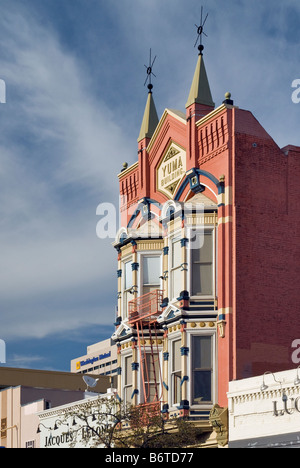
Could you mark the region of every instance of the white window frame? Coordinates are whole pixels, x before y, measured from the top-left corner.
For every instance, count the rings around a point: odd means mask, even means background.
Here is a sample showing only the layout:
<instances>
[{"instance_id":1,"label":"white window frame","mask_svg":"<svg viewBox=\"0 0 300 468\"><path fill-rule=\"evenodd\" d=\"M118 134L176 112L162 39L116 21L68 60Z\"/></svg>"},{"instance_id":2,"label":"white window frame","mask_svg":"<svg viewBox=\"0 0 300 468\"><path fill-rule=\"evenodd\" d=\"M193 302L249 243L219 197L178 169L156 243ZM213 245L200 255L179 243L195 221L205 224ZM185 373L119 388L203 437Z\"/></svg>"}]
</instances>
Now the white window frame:
<instances>
[{"instance_id":1,"label":"white window frame","mask_svg":"<svg viewBox=\"0 0 300 468\"><path fill-rule=\"evenodd\" d=\"M143 269L143 258L146 257L159 257L160 259L160 268L161 276L163 275L162 270L163 272L163 256L161 250L152 250L150 251L143 251L139 252L138 257L139 267L138 282L138 286L139 296L143 295L144 294L143 289L144 284L143 283L143 278L144 274ZM158 277L158 284L157 282L158 288L156 288L162 290L163 286L162 279Z\"/></svg>"},{"instance_id":2,"label":"white window frame","mask_svg":"<svg viewBox=\"0 0 300 468\"><path fill-rule=\"evenodd\" d=\"M173 343L177 341L181 341L181 333L177 333L177 334L172 335L172 339L170 339L169 344L169 361L168 372L169 394L169 407L172 408L177 408L180 403L180 401L179 401L175 403L175 392L173 378L173 370L172 372L174 359L173 352ZM181 365L181 379L182 377L182 363ZM180 360L182 360L181 355L180 356ZM182 344L180 347L181 348Z\"/></svg>"},{"instance_id":3,"label":"white window frame","mask_svg":"<svg viewBox=\"0 0 300 468\"><path fill-rule=\"evenodd\" d=\"M190 241L188 244L187 260L188 264L188 289L190 292L190 297L193 299L197 298L206 299L211 299L217 297L217 228L212 225L208 225L201 228L196 228L190 227L188 230L188 239L191 239L192 234L203 230L212 232L212 246L213 250L212 255L212 294L207 295L209 294L192 295L192 277L193 271L192 254L192 250L190 247Z\"/></svg>"},{"instance_id":4,"label":"white window frame","mask_svg":"<svg viewBox=\"0 0 300 468\"><path fill-rule=\"evenodd\" d=\"M198 332L186 330L187 336L187 345L189 349L188 358L188 364L187 366L189 378L188 383L188 389L187 393L190 406L194 409L211 409L217 401L217 361L216 338L216 333L213 329L210 333L208 330L198 331ZM209 336L213 340L211 341L212 349L212 381L211 385L212 401L210 402L203 402L203 404L192 404L193 392L193 373L192 338L196 336L205 337Z\"/></svg>"},{"instance_id":5,"label":"white window frame","mask_svg":"<svg viewBox=\"0 0 300 468\"><path fill-rule=\"evenodd\" d=\"M125 289L126 269L125 265L128 263L133 263L133 259L131 255L123 260L122 261L122 292L121 290L122 297L121 295L122 301L122 313L121 315L123 320L127 319L128 317L128 303L130 299L129 294L133 287L133 273L131 268L132 279L131 282L132 283L130 288ZM126 298L127 300L127 305L126 302ZM133 300L133 295L132 298Z\"/></svg>"},{"instance_id":6,"label":"white window frame","mask_svg":"<svg viewBox=\"0 0 300 468\"><path fill-rule=\"evenodd\" d=\"M138 398L139 404L145 404L143 391L142 374L142 366L140 352L138 355L139 370L139 374L138 383L139 381L138 388ZM163 379L163 349L161 345L158 349L159 366L160 366L162 377ZM147 347L142 348L146 355L151 353L151 348L147 346ZM162 382L159 382L159 398L162 393ZM152 382L150 380L150 386Z\"/></svg>"},{"instance_id":7,"label":"white window frame","mask_svg":"<svg viewBox=\"0 0 300 468\"><path fill-rule=\"evenodd\" d=\"M125 384L126 380L126 364L125 366L126 359L131 358L133 363L133 357L132 352L129 351L123 355L121 360L122 362L122 372L121 376L122 382L122 398L124 403L131 403L131 396L134 389L133 386L133 375L132 366L130 370L131 374L131 385L127 385ZM126 390L130 388L131 386L131 393L130 397L129 402L125 399Z\"/></svg>"},{"instance_id":8,"label":"white window frame","mask_svg":"<svg viewBox=\"0 0 300 468\"><path fill-rule=\"evenodd\" d=\"M181 267L182 261L179 266L174 268L172 267L173 247L173 246L174 241L181 241L181 230L177 231L170 236L168 241L169 249L168 261L168 265L169 275L168 273L169 281L169 289L168 287L170 297L169 298L171 301L177 299L182 289L183 291L182 282L182 274L180 280L181 281L181 285L178 291L174 291L173 276L173 272L177 270L181 271ZM181 245L180 243L180 248L182 249ZM181 258L182 256L182 250L181 252Z\"/></svg>"}]
</instances>

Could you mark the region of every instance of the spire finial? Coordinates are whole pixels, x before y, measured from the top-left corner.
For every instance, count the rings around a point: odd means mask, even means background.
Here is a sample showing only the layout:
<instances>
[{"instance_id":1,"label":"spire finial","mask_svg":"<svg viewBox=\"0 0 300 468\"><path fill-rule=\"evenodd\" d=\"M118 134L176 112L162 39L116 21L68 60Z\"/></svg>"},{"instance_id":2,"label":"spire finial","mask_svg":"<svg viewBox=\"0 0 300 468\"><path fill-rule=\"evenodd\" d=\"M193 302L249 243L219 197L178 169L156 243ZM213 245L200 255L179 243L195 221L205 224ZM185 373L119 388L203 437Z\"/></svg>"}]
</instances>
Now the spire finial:
<instances>
[{"instance_id":1,"label":"spire finial","mask_svg":"<svg viewBox=\"0 0 300 468\"><path fill-rule=\"evenodd\" d=\"M201 11L200 24L199 26L195 24L195 25L197 29L197 38L194 46L195 48L197 44L199 39L200 39L200 43L198 47L199 53L199 55L203 55L203 51L204 47L202 44L202 35L205 35L207 38L207 34L204 31L204 26L208 16L208 12L203 22L203 6L201 6Z\"/></svg>"},{"instance_id":2,"label":"spire finial","mask_svg":"<svg viewBox=\"0 0 300 468\"><path fill-rule=\"evenodd\" d=\"M154 63L156 59L156 55L153 60L152 62L152 52L150 47L150 54L149 61L149 65L144 65L147 71L147 76L145 81L144 86L146 85L147 81L149 81L148 85L149 93L152 93L153 86L151 80L151 78L152 74L155 78L156 76L152 71Z\"/></svg>"},{"instance_id":3,"label":"spire finial","mask_svg":"<svg viewBox=\"0 0 300 468\"><path fill-rule=\"evenodd\" d=\"M155 78L157 76L153 72L153 67L156 57L156 55L152 61L152 52L150 48L149 66L144 65L147 71L147 76L145 81L144 86L148 83L148 96L143 119L138 140L138 142L142 141L145 137L151 139L159 122L155 105L152 93L153 86L151 80L152 74Z\"/></svg>"}]
</instances>

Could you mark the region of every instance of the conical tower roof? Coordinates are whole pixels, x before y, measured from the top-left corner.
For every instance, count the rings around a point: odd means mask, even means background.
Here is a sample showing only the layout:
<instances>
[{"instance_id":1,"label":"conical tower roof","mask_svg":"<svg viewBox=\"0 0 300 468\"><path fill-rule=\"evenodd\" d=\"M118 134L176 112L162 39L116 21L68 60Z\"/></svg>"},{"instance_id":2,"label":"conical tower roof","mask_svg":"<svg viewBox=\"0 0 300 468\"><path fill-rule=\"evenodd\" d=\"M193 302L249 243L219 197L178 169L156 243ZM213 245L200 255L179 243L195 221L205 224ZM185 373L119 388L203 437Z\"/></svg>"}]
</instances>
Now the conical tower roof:
<instances>
[{"instance_id":1,"label":"conical tower roof","mask_svg":"<svg viewBox=\"0 0 300 468\"><path fill-rule=\"evenodd\" d=\"M186 104L186 108L196 103L208 106L215 107L215 103L213 102L209 84L205 67L203 55L202 54L203 46L199 49L200 51L196 67L188 99Z\"/></svg>"},{"instance_id":2,"label":"conical tower roof","mask_svg":"<svg viewBox=\"0 0 300 468\"><path fill-rule=\"evenodd\" d=\"M154 101L152 93L152 85L148 85L149 91L145 109L141 127L138 139L138 142L145 138L150 138L152 137L159 122L159 121Z\"/></svg>"}]
</instances>

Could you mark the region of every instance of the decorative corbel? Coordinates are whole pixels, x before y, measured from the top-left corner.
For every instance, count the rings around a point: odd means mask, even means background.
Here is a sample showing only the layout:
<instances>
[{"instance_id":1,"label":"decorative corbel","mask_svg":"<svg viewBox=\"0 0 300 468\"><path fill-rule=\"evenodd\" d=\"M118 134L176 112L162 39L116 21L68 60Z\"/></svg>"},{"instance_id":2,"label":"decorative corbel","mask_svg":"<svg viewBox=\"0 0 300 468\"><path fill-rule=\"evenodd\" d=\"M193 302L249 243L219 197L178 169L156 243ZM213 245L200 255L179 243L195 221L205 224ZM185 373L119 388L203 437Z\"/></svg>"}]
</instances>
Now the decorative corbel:
<instances>
[{"instance_id":1,"label":"decorative corbel","mask_svg":"<svg viewBox=\"0 0 300 468\"><path fill-rule=\"evenodd\" d=\"M221 338L225 338L226 325L227 323L224 319L220 319L222 320L217 321L217 325L219 333L219 337Z\"/></svg>"},{"instance_id":2,"label":"decorative corbel","mask_svg":"<svg viewBox=\"0 0 300 468\"><path fill-rule=\"evenodd\" d=\"M210 413L209 419L212 426L216 434L216 438L219 445L223 447L228 444L228 408L221 407L217 404L215 404L212 409Z\"/></svg>"}]
</instances>

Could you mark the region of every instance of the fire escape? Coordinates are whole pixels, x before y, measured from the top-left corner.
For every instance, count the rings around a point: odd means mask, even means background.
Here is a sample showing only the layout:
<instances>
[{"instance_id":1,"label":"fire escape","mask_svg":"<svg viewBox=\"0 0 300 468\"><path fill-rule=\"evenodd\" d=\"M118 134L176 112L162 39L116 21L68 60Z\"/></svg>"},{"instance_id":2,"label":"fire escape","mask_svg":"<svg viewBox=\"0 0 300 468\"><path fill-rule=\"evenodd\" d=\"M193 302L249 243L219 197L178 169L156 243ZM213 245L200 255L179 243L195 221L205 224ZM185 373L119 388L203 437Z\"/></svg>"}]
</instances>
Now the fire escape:
<instances>
[{"instance_id":1,"label":"fire escape","mask_svg":"<svg viewBox=\"0 0 300 468\"><path fill-rule=\"evenodd\" d=\"M140 363L142 386L144 401L143 406L159 409L160 402L162 397L162 373L160 361L159 336L157 321L158 316L162 313L163 290L155 290L136 298L130 301L128 313L129 323L131 327L137 330L138 347L140 359Z\"/></svg>"}]
</instances>

